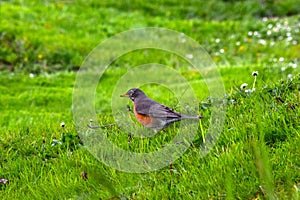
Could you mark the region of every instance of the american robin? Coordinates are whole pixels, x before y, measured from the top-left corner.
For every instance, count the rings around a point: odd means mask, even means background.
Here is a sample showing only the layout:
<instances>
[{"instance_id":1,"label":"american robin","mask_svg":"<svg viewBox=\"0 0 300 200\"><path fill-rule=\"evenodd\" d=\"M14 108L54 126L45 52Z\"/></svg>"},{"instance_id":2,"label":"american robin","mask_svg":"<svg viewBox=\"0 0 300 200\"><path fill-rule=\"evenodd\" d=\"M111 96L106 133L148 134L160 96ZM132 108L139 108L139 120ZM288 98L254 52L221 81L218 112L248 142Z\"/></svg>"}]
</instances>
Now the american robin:
<instances>
[{"instance_id":1,"label":"american robin","mask_svg":"<svg viewBox=\"0 0 300 200\"><path fill-rule=\"evenodd\" d=\"M156 132L166 127L172 123L178 121L185 119L199 119L203 117L201 116L193 116L181 114L174 111L168 107L161 104L147 97L144 92L137 88L132 88L126 93L122 95L119 96L123 97L127 97L133 101L134 109L134 113L137 120L139 122L144 126L153 130Z\"/></svg>"}]
</instances>

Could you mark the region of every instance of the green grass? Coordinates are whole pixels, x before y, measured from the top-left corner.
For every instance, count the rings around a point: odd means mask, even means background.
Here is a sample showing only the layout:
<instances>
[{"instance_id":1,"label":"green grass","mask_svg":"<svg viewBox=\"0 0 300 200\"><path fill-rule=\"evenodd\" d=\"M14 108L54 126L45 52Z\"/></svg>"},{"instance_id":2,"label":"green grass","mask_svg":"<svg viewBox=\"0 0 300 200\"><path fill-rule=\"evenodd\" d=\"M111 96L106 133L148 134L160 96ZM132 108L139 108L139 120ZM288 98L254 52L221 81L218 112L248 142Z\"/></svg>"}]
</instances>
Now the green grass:
<instances>
[{"instance_id":1,"label":"green grass","mask_svg":"<svg viewBox=\"0 0 300 200\"><path fill-rule=\"evenodd\" d=\"M261 7L261 1L210 1L205 3L194 1L187 5L184 1L165 1L159 4L136 0L119 2L109 1L59 1L55 2L37 1L1 1L1 16L0 32L0 177L9 181L5 184L0 182L0 195L2 199L265 199L299 199L300 192L300 125L299 120L300 92L299 55L300 46L299 1L268 1ZM72 95L76 77L76 70L81 64L85 56L101 41L124 30L149 26L165 27L184 33L198 41L209 53L217 65L222 76L226 92L223 99L227 104L224 128L216 144L205 157L201 157L202 135L206 133L210 125L211 106L213 101L209 94L200 74L192 68L180 57L158 50L137 51L124 55L115 61L104 74L97 89L95 109L98 117L93 123L106 124L115 123L111 107L112 95L118 80L131 68L142 64L155 62L169 66L174 69L190 82L198 101L200 112L204 117L201 121L203 130L199 127L192 144L184 154L171 165L159 170L140 174L121 172L107 166L96 159L88 150L77 132L72 113ZM179 124L176 123L152 138L131 137L128 133L115 126L104 128L104 133L113 143L124 150L143 153L157 150L169 143L177 132ZM154 84L147 84L142 87L150 97L180 111L180 99L167 88ZM254 70L259 72L255 85L256 90L250 94L240 89L241 84L248 83L248 89L252 88L254 78L251 74ZM120 110L126 111L126 104L132 106L131 102L122 98ZM179 83L172 83L173 87L185 87ZM133 126L140 128L139 124L132 122ZM67 126L61 127L62 121Z\"/></svg>"}]
</instances>

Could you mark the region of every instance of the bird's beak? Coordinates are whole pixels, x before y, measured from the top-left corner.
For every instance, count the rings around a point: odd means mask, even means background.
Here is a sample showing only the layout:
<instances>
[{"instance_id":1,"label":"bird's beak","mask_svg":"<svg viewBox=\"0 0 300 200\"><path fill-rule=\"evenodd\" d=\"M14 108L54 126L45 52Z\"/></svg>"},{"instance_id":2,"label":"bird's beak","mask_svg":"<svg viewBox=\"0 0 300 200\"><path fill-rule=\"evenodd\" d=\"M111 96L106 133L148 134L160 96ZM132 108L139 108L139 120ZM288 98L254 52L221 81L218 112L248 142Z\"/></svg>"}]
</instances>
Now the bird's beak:
<instances>
[{"instance_id":1,"label":"bird's beak","mask_svg":"<svg viewBox=\"0 0 300 200\"><path fill-rule=\"evenodd\" d=\"M129 95L127 93L125 94L120 95L120 97L129 97Z\"/></svg>"}]
</instances>

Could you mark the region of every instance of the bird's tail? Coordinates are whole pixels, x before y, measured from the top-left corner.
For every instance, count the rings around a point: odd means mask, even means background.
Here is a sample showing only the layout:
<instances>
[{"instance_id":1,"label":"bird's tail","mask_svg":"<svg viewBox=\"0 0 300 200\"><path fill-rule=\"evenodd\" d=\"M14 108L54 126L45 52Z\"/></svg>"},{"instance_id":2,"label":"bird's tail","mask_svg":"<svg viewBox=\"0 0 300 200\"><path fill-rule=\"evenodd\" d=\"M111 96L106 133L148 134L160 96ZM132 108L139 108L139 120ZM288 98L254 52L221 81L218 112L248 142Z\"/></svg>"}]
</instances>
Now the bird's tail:
<instances>
[{"instance_id":1,"label":"bird's tail","mask_svg":"<svg viewBox=\"0 0 300 200\"><path fill-rule=\"evenodd\" d=\"M182 114L181 119L200 119L204 117L202 115L194 116L187 115L183 115Z\"/></svg>"}]
</instances>

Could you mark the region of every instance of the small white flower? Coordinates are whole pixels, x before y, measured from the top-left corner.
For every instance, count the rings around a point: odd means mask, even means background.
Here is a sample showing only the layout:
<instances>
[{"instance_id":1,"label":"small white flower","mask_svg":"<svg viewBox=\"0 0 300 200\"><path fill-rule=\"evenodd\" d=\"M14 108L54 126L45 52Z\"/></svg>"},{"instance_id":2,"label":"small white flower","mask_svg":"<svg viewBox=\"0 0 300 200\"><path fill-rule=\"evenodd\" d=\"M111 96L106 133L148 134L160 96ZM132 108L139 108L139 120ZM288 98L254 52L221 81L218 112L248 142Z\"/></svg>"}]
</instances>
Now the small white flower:
<instances>
[{"instance_id":1,"label":"small white flower","mask_svg":"<svg viewBox=\"0 0 300 200\"><path fill-rule=\"evenodd\" d=\"M279 28L278 27L274 27L273 30L273 32L278 32L279 30Z\"/></svg>"},{"instance_id":2,"label":"small white flower","mask_svg":"<svg viewBox=\"0 0 300 200\"><path fill-rule=\"evenodd\" d=\"M222 55L225 51L224 49L220 49L219 51Z\"/></svg>"},{"instance_id":3,"label":"small white flower","mask_svg":"<svg viewBox=\"0 0 300 200\"><path fill-rule=\"evenodd\" d=\"M187 53L186 58L191 59L193 58L193 54L188 54Z\"/></svg>"},{"instance_id":4,"label":"small white flower","mask_svg":"<svg viewBox=\"0 0 300 200\"><path fill-rule=\"evenodd\" d=\"M281 71L285 71L286 69L286 67L281 67Z\"/></svg>"},{"instance_id":5,"label":"small white flower","mask_svg":"<svg viewBox=\"0 0 300 200\"><path fill-rule=\"evenodd\" d=\"M52 146L55 146L57 144L62 145L62 142L56 139L54 139L53 138L52 143L53 141Z\"/></svg>"},{"instance_id":6,"label":"small white flower","mask_svg":"<svg viewBox=\"0 0 300 200\"><path fill-rule=\"evenodd\" d=\"M292 77L293 78L292 74L288 74L288 78L292 81Z\"/></svg>"},{"instance_id":7,"label":"small white flower","mask_svg":"<svg viewBox=\"0 0 300 200\"><path fill-rule=\"evenodd\" d=\"M251 89L247 89L246 88L245 93L251 94L252 92L252 90Z\"/></svg>"},{"instance_id":8,"label":"small white flower","mask_svg":"<svg viewBox=\"0 0 300 200\"><path fill-rule=\"evenodd\" d=\"M273 41L271 41L270 46L274 46L275 44L275 42Z\"/></svg>"},{"instance_id":9,"label":"small white flower","mask_svg":"<svg viewBox=\"0 0 300 200\"><path fill-rule=\"evenodd\" d=\"M253 73L252 71L252 76L257 76L258 75L258 71L254 71Z\"/></svg>"},{"instance_id":10,"label":"small white flower","mask_svg":"<svg viewBox=\"0 0 300 200\"><path fill-rule=\"evenodd\" d=\"M295 40L293 40L292 43L293 45L297 45L297 41Z\"/></svg>"},{"instance_id":11,"label":"small white flower","mask_svg":"<svg viewBox=\"0 0 300 200\"><path fill-rule=\"evenodd\" d=\"M290 36L285 39L289 42L293 40L293 37Z\"/></svg>"},{"instance_id":12,"label":"small white flower","mask_svg":"<svg viewBox=\"0 0 300 200\"><path fill-rule=\"evenodd\" d=\"M216 40L215 38L215 43L219 43L220 41L220 39L218 37Z\"/></svg>"},{"instance_id":13,"label":"small white flower","mask_svg":"<svg viewBox=\"0 0 300 200\"><path fill-rule=\"evenodd\" d=\"M252 36L253 34L252 30L251 32L250 30L248 33L248 36Z\"/></svg>"},{"instance_id":14,"label":"small white flower","mask_svg":"<svg viewBox=\"0 0 300 200\"><path fill-rule=\"evenodd\" d=\"M272 31L268 30L267 33L268 36L272 34Z\"/></svg>"},{"instance_id":15,"label":"small white flower","mask_svg":"<svg viewBox=\"0 0 300 200\"><path fill-rule=\"evenodd\" d=\"M279 59L279 62L283 62L284 60L283 56L282 58L281 56Z\"/></svg>"},{"instance_id":16,"label":"small white flower","mask_svg":"<svg viewBox=\"0 0 300 200\"><path fill-rule=\"evenodd\" d=\"M29 76L30 78L34 78L35 75L32 73L30 73Z\"/></svg>"},{"instance_id":17,"label":"small white flower","mask_svg":"<svg viewBox=\"0 0 300 200\"><path fill-rule=\"evenodd\" d=\"M273 24L268 24L267 28L270 29L273 27Z\"/></svg>"},{"instance_id":18,"label":"small white flower","mask_svg":"<svg viewBox=\"0 0 300 200\"><path fill-rule=\"evenodd\" d=\"M266 40L260 39L259 38L258 43L265 46L266 44Z\"/></svg>"},{"instance_id":19,"label":"small white flower","mask_svg":"<svg viewBox=\"0 0 300 200\"><path fill-rule=\"evenodd\" d=\"M255 35L253 36L260 37L260 35L256 30L253 34Z\"/></svg>"},{"instance_id":20,"label":"small white flower","mask_svg":"<svg viewBox=\"0 0 300 200\"><path fill-rule=\"evenodd\" d=\"M240 87L241 90L243 90L249 85L247 83L243 83Z\"/></svg>"},{"instance_id":21,"label":"small white flower","mask_svg":"<svg viewBox=\"0 0 300 200\"><path fill-rule=\"evenodd\" d=\"M3 183L4 185L9 181L3 178L0 178L0 183Z\"/></svg>"},{"instance_id":22,"label":"small white flower","mask_svg":"<svg viewBox=\"0 0 300 200\"><path fill-rule=\"evenodd\" d=\"M239 41L237 41L236 44L238 46L240 46L241 42Z\"/></svg>"},{"instance_id":23,"label":"small white flower","mask_svg":"<svg viewBox=\"0 0 300 200\"><path fill-rule=\"evenodd\" d=\"M295 68L293 69L297 68L297 64L295 63L293 63L292 66L292 68Z\"/></svg>"},{"instance_id":24,"label":"small white flower","mask_svg":"<svg viewBox=\"0 0 300 200\"><path fill-rule=\"evenodd\" d=\"M65 127L65 123L63 122L61 122L60 125L63 129Z\"/></svg>"}]
</instances>

